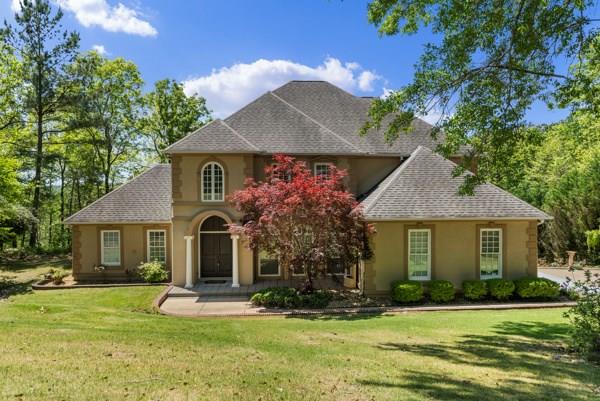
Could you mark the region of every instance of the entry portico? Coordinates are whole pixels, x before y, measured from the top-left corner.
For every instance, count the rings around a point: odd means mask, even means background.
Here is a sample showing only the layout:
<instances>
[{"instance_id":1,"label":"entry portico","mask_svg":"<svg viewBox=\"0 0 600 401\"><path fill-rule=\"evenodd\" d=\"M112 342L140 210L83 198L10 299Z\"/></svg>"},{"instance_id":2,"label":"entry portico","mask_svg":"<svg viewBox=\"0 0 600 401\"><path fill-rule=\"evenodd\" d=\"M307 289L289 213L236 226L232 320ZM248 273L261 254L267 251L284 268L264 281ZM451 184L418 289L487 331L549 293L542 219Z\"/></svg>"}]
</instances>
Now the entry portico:
<instances>
[{"instance_id":1,"label":"entry portico","mask_svg":"<svg viewBox=\"0 0 600 401\"><path fill-rule=\"evenodd\" d=\"M189 223L184 236L185 246L185 288L192 288L196 282L203 279L214 280L230 280L232 287L240 287L240 236L236 234L229 234L227 226L233 224L233 220L229 214L218 210L206 210L196 215Z\"/></svg>"}]
</instances>

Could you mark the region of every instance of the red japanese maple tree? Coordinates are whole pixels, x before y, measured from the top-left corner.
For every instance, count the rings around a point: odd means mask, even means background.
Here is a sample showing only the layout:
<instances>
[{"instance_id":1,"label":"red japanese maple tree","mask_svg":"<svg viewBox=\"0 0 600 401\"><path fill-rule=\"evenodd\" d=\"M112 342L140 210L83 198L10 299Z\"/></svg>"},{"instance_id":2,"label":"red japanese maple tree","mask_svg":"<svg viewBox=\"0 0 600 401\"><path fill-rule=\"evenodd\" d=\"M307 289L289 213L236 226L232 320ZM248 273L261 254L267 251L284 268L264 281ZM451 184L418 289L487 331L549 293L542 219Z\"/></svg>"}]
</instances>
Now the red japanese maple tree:
<instances>
[{"instance_id":1,"label":"red japanese maple tree","mask_svg":"<svg viewBox=\"0 0 600 401\"><path fill-rule=\"evenodd\" d=\"M284 155L275 155L273 166L265 168L266 178L265 182L257 182L252 178L247 178L245 189L234 192L229 199L233 206L243 214L243 225L230 225L230 232L246 235L250 249L257 249L278 257L280 265L297 274L304 272L306 276L305 291L311 291L314 278L326 272L328 264L333 261L347 265L356 262L359 257L364 256L368 235L373 231L372 226L365 222L361 209L351 193L347 191L343 182L346 172L330 165L326 174L314 176L305 163Z\"/></svg>"}]
</instances>

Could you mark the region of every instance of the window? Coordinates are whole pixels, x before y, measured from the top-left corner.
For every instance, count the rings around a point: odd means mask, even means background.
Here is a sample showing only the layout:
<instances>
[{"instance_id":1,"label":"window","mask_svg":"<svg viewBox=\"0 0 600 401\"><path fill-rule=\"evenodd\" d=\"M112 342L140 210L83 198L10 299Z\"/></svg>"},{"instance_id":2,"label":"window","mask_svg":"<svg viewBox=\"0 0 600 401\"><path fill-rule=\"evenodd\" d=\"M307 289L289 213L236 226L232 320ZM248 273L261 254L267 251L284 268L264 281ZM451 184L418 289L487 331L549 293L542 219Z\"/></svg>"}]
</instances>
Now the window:
<instances>
[{"instance_id":1,"label":"window","mask_svg":"<svg viewBox=\"0 0 600 401\"><path fill-rule=\"evenodd\" d=\"M217 162L212 162L205 165L202 170L202 201L224 201L224 172L222 167Z\"/></svg>"},{"instance_id":2,"label":"window","mask_svg":"<svg viewBox=\"0 0 600 401\"><path fill-rule=\"evenodd\" d=\"M499 278L502 274L502 231L499 227L492 229L480 229L480 279L495 278Z\"/></svg>"},{"instance_id":3,"label":"window","mask_svg":"<svg viewBox=\"0 0 600 401\"><path fill-rule=\"evenodd\" d=\"M101 264L107 266L120 266L121 262L120 230L102 230L101 233Z\"/></svg>"},{"instance_id":4,"label":"window","mask_svg":"<svg viewBox=\"0 0 600 401\"><path fill-rule=\"evenodd\" d=\"M317 177L321 176L325 178L329 178L330 168L331 163L326 163L320 162L314 164L314 176L318 176Z\"/></svg>"},{"instance_id":5,"label":"window","mask_svg":"<svg viewBox=\"0 0 600 401\"><path fill-rule=\"evenodd\" d=\"M166 230L147 230L147 257L148 261L157 261L166 264Z\"/></svg>"},{"instance_id":6,"label":"window","mask_svg":"<svg viewBox=\"0 0 600 401\"><path fill-rule=\"evenodd\" d=\"M275 178L286 181L286 182L290 182L292 177L291 172L285 172L287 173L281 172L276 172L273 170L273 178ZM278 166L278 163L272 163L271 165L271 169L274 169Z\"/></svg>"},{"instance_id":7,"label":"window","mask_svg":"<svg viewBox=\"0 0 600 401\"><path fill-rule=\"evenodd\" d=\"M259 276L279 276L280 274L278 258L274 255L270 255L263 251L259 251Z\"/></svg>"},{"instance_id":8,"label":"window","mask_svg":"<svg viewBox=\"0 0 600 401\"><path fill-rule=\"evenodd\" d=\"M412 280L429 280L431 277L431 229L410 229L408 232L408 278Z\"/></svg>"}]
</instances>

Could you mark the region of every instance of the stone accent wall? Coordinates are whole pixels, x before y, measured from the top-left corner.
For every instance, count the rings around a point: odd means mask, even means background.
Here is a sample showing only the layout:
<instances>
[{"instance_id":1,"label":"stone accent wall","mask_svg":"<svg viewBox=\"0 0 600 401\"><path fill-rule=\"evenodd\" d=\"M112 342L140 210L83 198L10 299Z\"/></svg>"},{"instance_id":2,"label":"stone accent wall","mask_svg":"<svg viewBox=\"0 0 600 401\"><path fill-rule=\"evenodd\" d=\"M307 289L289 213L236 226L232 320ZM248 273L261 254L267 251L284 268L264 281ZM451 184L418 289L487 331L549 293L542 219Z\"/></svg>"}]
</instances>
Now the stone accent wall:
<instances>
[{"instance_id":1,"label":"stone accent wall","mask_svg":"<svg viewBox=\"0 0 600 401\"><path fill-rule=\"evenodd\" d=\"M73 274L76 278L81 270L81 256L82 258L81 249L81 231L79 227L75 225L71 227L72 235L72 264Z\"/></svg>"},{"instance_id":2,"label":"stone accent wall","mask_svg":"<svg viewBox=\"0 0 600 401\"><path fill-rule=\"evenodd\" d=\"M181 156L175 155L171 158L172 181L172 196L173 200L182 198L182 194L181 189L182 185L181 172L182 174L181 163Z\"/></svg>"},{"instance_id":3,"label":"stone accent wall","mask_svg":"<svg viewBox=\"0 0 600 401\"><path fill-rule=\"evenodd\" d=\"M527 271L528 275L535 277L537 276L537 264L538 260L537 247L537 221L530 221L527 230L528 241L527 242L528 253L527 260Z\"/></svg>"}]
</instances>

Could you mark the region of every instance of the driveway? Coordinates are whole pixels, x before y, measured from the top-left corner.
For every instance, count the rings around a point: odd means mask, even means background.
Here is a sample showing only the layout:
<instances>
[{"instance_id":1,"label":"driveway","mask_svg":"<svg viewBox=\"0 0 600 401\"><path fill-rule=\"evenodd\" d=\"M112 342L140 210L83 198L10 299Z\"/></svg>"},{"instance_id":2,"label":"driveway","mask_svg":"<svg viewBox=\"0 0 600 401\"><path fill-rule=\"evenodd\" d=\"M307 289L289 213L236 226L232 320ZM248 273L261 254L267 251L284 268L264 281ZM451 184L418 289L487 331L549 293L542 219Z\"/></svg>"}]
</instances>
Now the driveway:
<instances>
[{"instance_id":1,"label":"driveway","mask_svg":"<svg viewBox=\"0 0 600 401\"><path fill-rule=\"evenodd\" d=\"M539 267L538 270L538 276L547 278L559 283L565 282L567 277L571 278L571 280L585 280L585 270L576 270L573 272L569 272L568 268L564 267ZM590 268L589 270L594 274L600 274L600 268Z\"/></svg>"}]
</instances>

